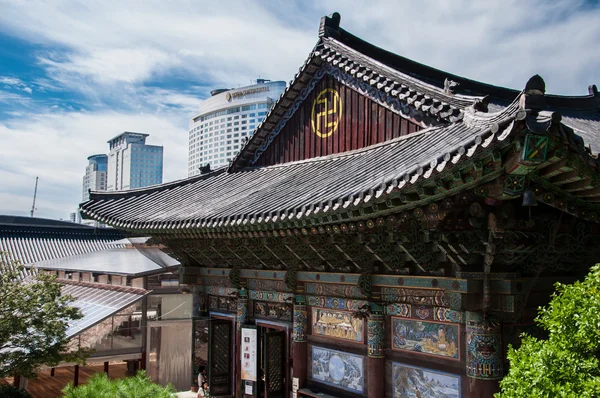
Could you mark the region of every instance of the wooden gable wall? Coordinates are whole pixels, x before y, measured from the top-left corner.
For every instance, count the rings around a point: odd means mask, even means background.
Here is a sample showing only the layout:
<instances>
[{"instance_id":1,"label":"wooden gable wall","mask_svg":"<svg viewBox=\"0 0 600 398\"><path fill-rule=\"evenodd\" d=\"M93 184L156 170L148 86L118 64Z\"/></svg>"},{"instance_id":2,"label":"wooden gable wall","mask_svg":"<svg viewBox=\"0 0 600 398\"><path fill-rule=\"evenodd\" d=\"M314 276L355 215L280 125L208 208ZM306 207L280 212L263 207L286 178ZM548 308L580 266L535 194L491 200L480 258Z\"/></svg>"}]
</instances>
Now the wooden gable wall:
<instances>
[{"instance_id":1,"label":"wooden gable wall","mask_svg":"<svg viewBox=\"0 0 600 398\"><path fill-rule=\"evenodd\" d=\"M408 120L380 105L356 91L342 84L329 75L325 75L265 151L256 162L255 166L264 166L284 163L355 150L415 132L421 129L421 126Z\"/></svg>"}]
</instances>

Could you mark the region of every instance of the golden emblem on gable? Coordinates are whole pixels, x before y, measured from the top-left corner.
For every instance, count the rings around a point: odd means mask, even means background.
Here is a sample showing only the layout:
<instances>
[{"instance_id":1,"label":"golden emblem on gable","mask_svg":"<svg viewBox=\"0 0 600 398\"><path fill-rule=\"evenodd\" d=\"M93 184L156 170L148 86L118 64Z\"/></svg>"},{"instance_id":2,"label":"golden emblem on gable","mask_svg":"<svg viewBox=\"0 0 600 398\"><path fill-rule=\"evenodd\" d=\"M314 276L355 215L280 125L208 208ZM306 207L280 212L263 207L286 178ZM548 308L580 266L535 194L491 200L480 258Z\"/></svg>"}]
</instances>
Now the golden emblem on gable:
<instances>
[{"instance_id":1,"label":"golden emblem on gable","mask_svg":"<svg viewBox=\"0 0 600 398\"><path fill-rule=\"evenodd\" d=\"M337 131L342 115L342 101L338 91L332 88L328 88L321 91L317 96L313 102L311 117L311 123L313 132L322 139L330 136Z\"/></svg>"}]
</instances>

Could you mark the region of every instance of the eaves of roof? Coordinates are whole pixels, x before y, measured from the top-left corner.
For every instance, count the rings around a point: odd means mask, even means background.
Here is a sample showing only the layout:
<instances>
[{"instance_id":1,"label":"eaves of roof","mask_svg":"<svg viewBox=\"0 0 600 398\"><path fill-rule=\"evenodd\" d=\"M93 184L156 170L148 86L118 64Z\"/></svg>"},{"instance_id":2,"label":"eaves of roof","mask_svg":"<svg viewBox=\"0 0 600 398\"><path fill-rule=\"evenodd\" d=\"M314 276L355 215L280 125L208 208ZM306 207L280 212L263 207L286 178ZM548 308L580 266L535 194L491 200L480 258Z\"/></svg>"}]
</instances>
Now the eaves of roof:
<instances>
[{"instance_id":1,"label":"eaves of roof","mask_svg":"<svg viewBox=\"0 0 600 398\"><path fill-rule=\"evenodd\" d=\"M511 124L517 113L517 105L513 104L503 112L495 115L483 114L470 116L468 122L430 128L414 134L351 152L261 168L249 168L234 172L216 174L209 178L167 187L161 191L120 193L121 196L98 194L80 208L82 213L121 228L150 231L158 229L198 228L206 229L263 224L285 219L300 220L318 214L322 217L340 210L357 207L396 191L408 188L472 157L478 148L493 146L506 139L512 128Z\"/></svg>"}]
</instances>

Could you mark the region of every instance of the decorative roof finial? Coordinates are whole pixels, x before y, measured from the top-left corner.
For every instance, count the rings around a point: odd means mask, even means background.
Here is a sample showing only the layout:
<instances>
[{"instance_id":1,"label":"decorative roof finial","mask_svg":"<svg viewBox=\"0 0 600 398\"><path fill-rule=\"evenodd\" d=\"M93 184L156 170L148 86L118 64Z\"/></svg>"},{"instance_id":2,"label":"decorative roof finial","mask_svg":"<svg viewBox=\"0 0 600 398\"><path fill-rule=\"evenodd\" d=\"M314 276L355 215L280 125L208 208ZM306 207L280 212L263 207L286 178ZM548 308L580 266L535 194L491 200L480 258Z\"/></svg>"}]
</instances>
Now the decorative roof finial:
<instances>
[{"instance_id":1,"label":"decorative roof finial","mask_svg":"<svg viewBox=\"0 0 600 398\"><path fill-rule=\"evenodd\" d=\"M536 114L541 110L545 108L546 101L545 94L545 83L542 77L536 74L530 78L526 84L524 91L519 101L519 107L523 110Z\"/></svg>"},{"instance_id":2,"label":"decorative roof finial","mask_svg":"<svg viewBox=\"0 0 600 398\"><path fill-rule=\"evenodd\" d=\"M455 88L459 86L459 83L450 79L446 78L444 82L444 93L447 94L454 94L455 92Z\"/></svg>"},{"instance_id":3,"label":"decorative roof finial","mask_svg":"<svg viewBox=\"0 0 600 398\"><path fill-rule=\"evenodd\" d=\"M211 168L210 163L208 163L205 165L200 167L199 169L201 174L206 174L211 172Z\"/></svg>"},{"instance_id":4,"label":"decorative roof finial","mask_svg":"<svg viewBox=\"0 0 600 398\"><path fill-rule=\"evenodd\" d=\"M545 93L545 83L542 77L536 74L530 78L526 84L525 89L526 90L524 90L526 94L531 94L544 95Z\"/></svg>"},{"instance_id":5,"label":"decorative roof finial","mask_svg":"<svg viewBox=\"0 0 600 398\"><path fill-rule=\"evenodd\" d=\"M319 37L326 37L335 36L338 32L340 26L341 16L339 13L335 12L330 16L325 16L321 18L319 30Z\"/></svg>"}]
</instances>

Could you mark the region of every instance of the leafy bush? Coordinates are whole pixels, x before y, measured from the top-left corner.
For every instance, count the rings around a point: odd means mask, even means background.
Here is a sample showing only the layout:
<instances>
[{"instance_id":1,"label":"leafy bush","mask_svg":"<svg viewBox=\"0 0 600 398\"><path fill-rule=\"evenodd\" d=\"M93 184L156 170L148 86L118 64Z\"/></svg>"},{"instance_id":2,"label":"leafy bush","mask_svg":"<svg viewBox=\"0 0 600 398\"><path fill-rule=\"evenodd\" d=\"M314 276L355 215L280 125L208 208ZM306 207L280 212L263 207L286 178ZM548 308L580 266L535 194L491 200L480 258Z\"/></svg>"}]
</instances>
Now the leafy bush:
<instances>
[{"instance_id":1,"label":"leafy bush","mask_svg":"<svg viewBox=\"0 0 600 398\"><path fill-rule=\"evenodd\" d=\"M496 398L543 397L566 397L589 398L600 397L600 266L596 264L583 282L578 281L570 285L557 283L554 295L548 306L540 310L536 323L548 332L548 339L540 339L530 336L524 335L519 349L509 348L508 358L510 362L509 374L501 381L501 393L496 394Z\"/></svg>"},{"instance_id":2,"label":"leafy bush","mask_svg":"<svg viewBox=\"0 0 600 398\"><path fill-rule=\"evenodd\" d=\"M60 294L62 285L55 276L43 273L33 274L26 270L23 265L12 262L4 263L0 257L0 302L2 306L0 313L0 377L18 375L34 379L41 365L55 366L61 361L72 362L81 360L80 352L69 353L70 339L66 336L69 322L84 317L79 309L70 305L74 298Z\"/></svg>"},{"instance_id":3,"label":"leafy bush","mask_svg":"<svg viewBox=\"0 0 600 398\"><path fill-rule=\"evenodd\" d=\"M25 390L19 388L12 385L0 385L0 397L5 398L32 398L32 396Z\"/></svg>"},{"instance_id":4,"label":"leafy bush","mask_svg":"<svg viewBox=\"0 0 600 398\"><path fill-rule=\"evenodd\" d=\"M75 387L71 383L63 390L64 398L170 398L176 392L172 385L164 387L154 383L152 381L145 371L139 371L136 376L119 379L110 380L105 373L99 373L92 376L87 384Z\"/></svg>"}]
</instances>

